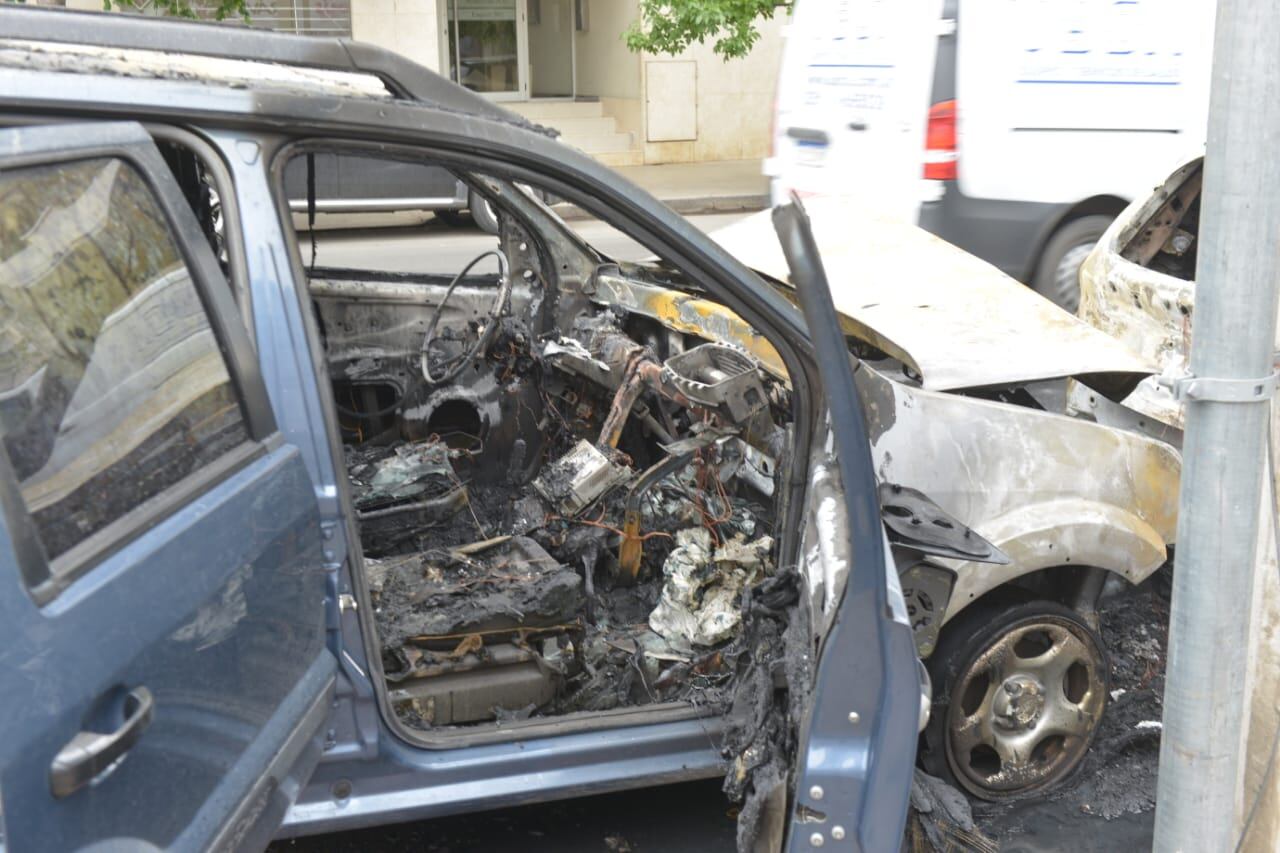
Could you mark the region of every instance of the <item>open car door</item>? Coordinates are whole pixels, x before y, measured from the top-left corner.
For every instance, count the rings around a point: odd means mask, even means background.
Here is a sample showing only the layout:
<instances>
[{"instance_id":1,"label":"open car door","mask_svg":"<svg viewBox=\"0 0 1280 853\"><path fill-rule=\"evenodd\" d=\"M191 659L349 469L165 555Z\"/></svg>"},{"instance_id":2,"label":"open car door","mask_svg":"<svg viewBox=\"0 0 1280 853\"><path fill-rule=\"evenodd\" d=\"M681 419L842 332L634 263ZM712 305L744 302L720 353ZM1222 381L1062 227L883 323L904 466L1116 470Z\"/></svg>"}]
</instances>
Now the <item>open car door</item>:
<instances>
[{"instance_id":1,"label":"open car door","mask_svg":"<svg viewBox=\"0 0 1280 853\"><path fill-rule=\"evenodd\" d=\"M881 519L876 478L850 357L808 220L797 199L774 210L774 221L809 328L828 406L830 440L811 463L811 496L800 561L813 599L813 630L820 638L816 677L802 723L786 842L787 850L808 851L830 843L835 849L868 851L897 850L903 838L922 708L928 705L913 637Z\"/></svg>"},{"instance_id":2,"label":"open car door","mask_svg":"<svg viewBox=\"0 0 1280 853\"><path fill-rule=\"evenodd\" d=\"M277 430L253 349L207 239L148 133L137 123L96 123L0 130L0 562L0 698L4 737L0 739L1 846L16 850L131 849L262 849L319 756L336 663L325 645L325 582L317 501L299 453Z\"/></svg>"}]
</instances>

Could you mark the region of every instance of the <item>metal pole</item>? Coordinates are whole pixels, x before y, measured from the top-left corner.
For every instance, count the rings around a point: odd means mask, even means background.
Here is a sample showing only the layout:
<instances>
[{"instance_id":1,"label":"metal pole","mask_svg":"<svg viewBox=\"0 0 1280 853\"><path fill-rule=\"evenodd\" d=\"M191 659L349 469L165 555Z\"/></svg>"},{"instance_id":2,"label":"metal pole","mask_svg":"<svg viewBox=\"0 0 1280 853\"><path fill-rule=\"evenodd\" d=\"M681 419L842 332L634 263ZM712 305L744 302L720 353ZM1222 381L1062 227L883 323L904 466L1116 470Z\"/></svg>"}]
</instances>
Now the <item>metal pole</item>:
<instances>
[{"instance_id":1,"label":"metal pole","mask_svg":"<svg viewBox=\"0 0 1280 853\"><path fill-rule=\"evenodd\" d=\"M1258 380L1272 373L1280 250L1280 80L1274 69L1280 50L1280 3L1249 0L1218 0L1200 229L1195 309L1190 367L1195 379L1181 384L1186 401L1186 425L1154 847L1155 851L1232 851L1239 833L1247 653L1262 479L1266 466L1265 437L1271 386L1257 382L1221 382L1216 380Z\"/></svg>"}]
</instances>

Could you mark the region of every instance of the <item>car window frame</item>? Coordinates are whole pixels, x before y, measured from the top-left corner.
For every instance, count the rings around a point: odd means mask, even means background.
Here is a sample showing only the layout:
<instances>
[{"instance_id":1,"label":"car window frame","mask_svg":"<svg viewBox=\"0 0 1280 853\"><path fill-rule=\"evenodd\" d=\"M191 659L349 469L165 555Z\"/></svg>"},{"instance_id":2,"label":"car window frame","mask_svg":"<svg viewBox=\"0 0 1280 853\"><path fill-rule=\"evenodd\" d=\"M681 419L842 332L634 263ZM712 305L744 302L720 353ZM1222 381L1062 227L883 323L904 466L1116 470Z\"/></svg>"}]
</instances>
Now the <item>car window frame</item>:
<instances>
[{"instance_id":1,"label":"car window frame","mask_svg":"<svg viewBox=\"0 0 1280 853\"><path fill-rule=\"evenodd\" d=\"M314 367L321 398L332 413L328 368L320 352L321 336L310 306L309 277L312 268L305 253L306 241L294 227L282 176L291 158L311 152L353 153L429 162L447 169L514 220L526 232L535 251L543 251L546 238L527 212L505 199L495 181L512 185L555 230L555 236L602 263L612 263L536 194L519 190L522 183L574 204L661 257L676 257L673 263L700 284L710 257L701 252L689 260L676 253L657 249L631 232L639 224L634 216L608 207L609 186L566 183L564 167L554 163L530 169L517 164L510 149L501 156L451 151L432 140L383 138L369 131L359 135L348 129L303 131L271 139L264 156L273 203L290 260L290 269L311 343L316 350ZM513 742L520 739L563 733L562 722L554 718L517 722L478 732L411 733L393 712L385 690L375 687L373 692L381 721L407 747L434 751ZM810 398L811 374L802 367L807 361L817 371L807 339L799 341L768 324L761 333L777 346L793 385L793 415L798 426L792 437L795 458L808 458L809 430L821 421L797 401ZM345 556L350 568L349 580L359 612L372 613L373 606L362 568L364 559L354 521L349 479L340 472L335 485L349 525ZM710 718L702 708L666 706L655 708L602 711L600 730L620 730L628 725ZM336 416L328 415L324 425L336 471L345 472ZM381 648L376 626L370 617L355 620L365 650ZM381 658L375 654L365 659L372 684L384 683ZM794 474L785 476L787 489L808 488L808 476L802 474L803 486ZM712 296L737 313L742 310L712 289ZM788 302L789 310L802 317L800 306ZM751 273L760 288L774 289ZM798 549L800 535L793 536Z\"/></svg>"},{"instance_id":2,"label":"car window frame","mask_svg":"<svg viewBox=\"0 0 1280 853\"><path fill-rule=\"evenodd\" d=\"M248 264L234 176L222 152L204 136L191 129L170 123L143 121L142 125L153 141L166 142L186 147L207 169L214 189L218 192L223 214L224 242L228 256L228 268L222 277L232 290L242 321L250 333L250 344L256 346L251 288L249 283ZM110 122L119 120L92 115L72 116L37 116L0 110L0 130L59 124L79 124L88 121Z\"/></svg>"},{"instance_id":3,"label":"car window frame","mask_svg":"<svg viewBox=\"0 0 1280 853\"><path fill-rule=\"evenodd\" d=\"M38 606L47 604L104 560L281 442L255 352L235 299L201 229L147 130L136 122L91 122L74 124L55 123L8 129L2 132L19 134L26 144L0 158L0 171L12 172L31 167L53 166L104 158L118 159L135 170L158 206L185 265L216 342L243 418L248 439L132 508L57 557L48 559L35 520L27 507L7 453L0 453L0 512L12 540L12 548L24 586Z\"/></svg>"}]
</instances>

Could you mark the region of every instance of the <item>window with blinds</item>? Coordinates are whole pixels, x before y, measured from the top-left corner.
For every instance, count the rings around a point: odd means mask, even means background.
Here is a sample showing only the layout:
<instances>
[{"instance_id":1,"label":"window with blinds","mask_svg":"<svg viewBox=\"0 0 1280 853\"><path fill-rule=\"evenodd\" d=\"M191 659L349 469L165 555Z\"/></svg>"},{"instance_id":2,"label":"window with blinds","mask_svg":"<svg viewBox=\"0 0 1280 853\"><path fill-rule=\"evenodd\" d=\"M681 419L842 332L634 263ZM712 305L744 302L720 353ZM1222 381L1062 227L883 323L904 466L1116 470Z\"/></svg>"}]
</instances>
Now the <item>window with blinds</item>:
<instances>
[{"instance_id":1,"label":"window with blinds","mask_svg":"<svg viewBox=\"0 0 1280 853\"><path fill-rule=\"evenodd\" d=\"M283 32L305 35L340 37L350 37L352 32L351 17L351 0L248 0L249 26ZM215 4L202 0L193 0L191 6L200 18L210 19L214 16Z\"/></svg>"},{"instance_id":2,"label":"window with blinds","mask_svg":"<svg viewBox=\"0 0 1280 853\"><path fill-rule=\"evenodd\" d=\"M338 37L350 37L352 33L351 16L351 0L248 0L247 5L250 17L248 26L295 34ZM112 11L153 15L164 15L167 11L152 0L134 0L128 2L114 1ZM189 5L197 17L206 20L215 20L216 4L205 0L190 0ZM16 3L22 5L63 7L67 0L0 0L0 3ZM243 20L234 16L224 20L230 23L245 24Z\"/></svg>"}]
</instances>

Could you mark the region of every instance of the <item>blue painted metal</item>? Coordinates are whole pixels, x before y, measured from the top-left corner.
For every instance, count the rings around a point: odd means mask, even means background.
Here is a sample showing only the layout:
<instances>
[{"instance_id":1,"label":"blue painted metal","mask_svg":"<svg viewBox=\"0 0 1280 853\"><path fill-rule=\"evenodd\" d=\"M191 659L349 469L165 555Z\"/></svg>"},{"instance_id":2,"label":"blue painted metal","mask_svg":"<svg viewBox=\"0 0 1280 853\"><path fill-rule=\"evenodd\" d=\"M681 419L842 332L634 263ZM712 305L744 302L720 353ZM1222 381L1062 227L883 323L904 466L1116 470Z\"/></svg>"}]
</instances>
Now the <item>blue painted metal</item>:
<instances>
[{"instance_id":1,"label":"blue painted metal","mask_svg":"<svg viewBox=\"0 0 1280 853\"><path fill-rule=\"evenodd\" d=\"M846 503L848 541L829 543L837 553L847 557L851 569L835 623L823 641L810 713L801 733L802 746L788 848L796 851L813 849L816 835L842 849L876 851L897 849L903 836L914 761L920 698L915 647L881 521L875 473L860 400L854 382L853 365L808 220L797 201L774 209L774 221L812 336L830 412L830 424Z\"/></svg>"},{"instance_id":2,"label":"blue painted metal","mask_svg":"<svg viewBox=\"0 0 1280 853\"><path fill-rule=\"evenodd\" d=\"M332 688L333 659L323 647L323 581L317 505L299 451L274 436L184 504L168 506L154 525L95 563L43 605L33 598L17 568L13 532L27 525L24 507L9 500L0 528L0 618L5 640L0 646L0 781L9 849L75 849L101 841L126 839L134 848L181 846L190 849L261 836L261 825L275 826L288 802L275 793L291 778L310 771L305 743L320 721L313 710ZM67 157L108 144L126 147L132 162L148 174L179 234L199 232L149 137L139 125L58 127L58 134L0 130L0 166L39 150L42 139L55 138ZM59 800L50 791L49 774L53 757L83 729L110 732L120 721L124 694L141 685L155 697L154 719L118 764L87 786ZM10 495L17 490L6 464L0 474ZM283 752L303 763L283 767L276 758ZM227 349L249 349L242 332ZM194 254L209 249L200 241L186 246ZM265 399L260 385L245 397ZM239 323L233 314L211 323Z\"/></svg>"},{"instance_id":3,"label":"blue painted metal","mask_svg":"<svg viewBox=\"0 0 1280 853\"><path fill-rule=\"evenodd\" d=\"M726 768L718 754L719 724L715 717L456 749L425 750L384 735L380 757L374 762L347 761L322 764L286 820L281 835L301 835L433 817L722 775ZM350 797L336 798L333 792L338 781L350 782Z\"/></svg>"}]
</instances>

